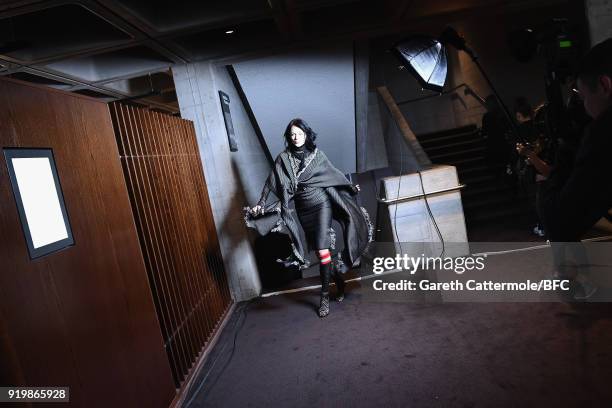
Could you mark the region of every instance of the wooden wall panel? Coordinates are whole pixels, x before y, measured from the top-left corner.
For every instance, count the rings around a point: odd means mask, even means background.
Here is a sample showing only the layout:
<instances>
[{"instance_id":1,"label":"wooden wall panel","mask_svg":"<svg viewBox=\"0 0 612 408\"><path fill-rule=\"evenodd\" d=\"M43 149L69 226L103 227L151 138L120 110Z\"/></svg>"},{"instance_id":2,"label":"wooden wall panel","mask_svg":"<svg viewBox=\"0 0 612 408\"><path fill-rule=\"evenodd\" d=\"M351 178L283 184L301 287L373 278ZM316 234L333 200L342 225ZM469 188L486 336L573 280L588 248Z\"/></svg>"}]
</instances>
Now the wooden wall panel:
<instances>
[{"instance_id":1,"label":"wooden wall panel","mask_svg":"<svg viewBox=\"0 0 612 408\"><path fill-rule=\"evenodd\" d=\"M4 156L0 154L0 328L0 351L11 353L0 365L1 378L15 385L30 386L66 385L71 387L71 407L167 407L175 396L170 367L164 352L163 342L119 157L108 106L93 99L0 78L0 147L27 147L52 148L76 245L35 260L30 260L10 184Z\"/></svg>"},{"instance_id":2,"label":"wooden wall panel","mask_svg":"<svg viewBox=\"0 0 612 408\"><path fill-rule=\"evenodd\" d=\"M117 137L117 141L151 285L168 356L177 387L183 383L201 352L207 345L232 301L228 287L197 144L193 123L179 118L114 102L110 107Z\"/></svg>"}]
</instances>

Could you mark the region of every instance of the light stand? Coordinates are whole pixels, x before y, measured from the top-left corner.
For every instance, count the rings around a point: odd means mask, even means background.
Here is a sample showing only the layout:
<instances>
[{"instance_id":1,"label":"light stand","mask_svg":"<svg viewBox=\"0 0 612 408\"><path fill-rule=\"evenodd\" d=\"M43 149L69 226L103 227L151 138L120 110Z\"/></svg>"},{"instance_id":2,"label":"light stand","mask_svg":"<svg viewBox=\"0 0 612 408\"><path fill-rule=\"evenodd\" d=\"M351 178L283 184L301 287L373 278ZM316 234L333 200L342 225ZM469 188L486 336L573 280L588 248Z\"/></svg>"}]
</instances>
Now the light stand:
<instances>
[{"instance_id":1,"label":"light stand","mask_svg":"<svg viewBox=\"0 0 612 408\"><path fill-rule=\"evenodd\" d=\"M486 72L480 63L478 57L474 51L466 45L465 39L458 34L452 27L447 27L440 37L440 42L451 45L457 49L463 51L470 56L474 64L475 64L501 106L505 116L509 123L516 140L526 143L518 131L516 124L509 111Z\"/></svg>"}]
</instances>

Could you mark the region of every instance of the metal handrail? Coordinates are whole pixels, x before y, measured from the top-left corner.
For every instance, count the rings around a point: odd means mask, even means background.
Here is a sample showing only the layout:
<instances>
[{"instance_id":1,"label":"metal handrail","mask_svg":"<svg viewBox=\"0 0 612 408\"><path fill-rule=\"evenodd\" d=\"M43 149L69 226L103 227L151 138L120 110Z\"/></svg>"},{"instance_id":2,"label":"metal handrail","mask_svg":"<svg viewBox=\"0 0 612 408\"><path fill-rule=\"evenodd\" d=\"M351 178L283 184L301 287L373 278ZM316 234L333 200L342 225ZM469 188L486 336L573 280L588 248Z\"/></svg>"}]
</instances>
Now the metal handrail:
<instances>
[{"instance_id":1,"label":"metal handrail","mask_svg":"<svg viewBox=\"0 0 612 408\"><path fill-rule=\"evenodd\" d=\"M460 190L466 187L465 183L460 185L453 187L443 189L425 193L426 194L420 193L416 195L401 197L395 199L391 199L377 198L378 202L383 203L388 205L391 204L408 201L439 194L447 192Z\"/></svg>"}]
</instances>

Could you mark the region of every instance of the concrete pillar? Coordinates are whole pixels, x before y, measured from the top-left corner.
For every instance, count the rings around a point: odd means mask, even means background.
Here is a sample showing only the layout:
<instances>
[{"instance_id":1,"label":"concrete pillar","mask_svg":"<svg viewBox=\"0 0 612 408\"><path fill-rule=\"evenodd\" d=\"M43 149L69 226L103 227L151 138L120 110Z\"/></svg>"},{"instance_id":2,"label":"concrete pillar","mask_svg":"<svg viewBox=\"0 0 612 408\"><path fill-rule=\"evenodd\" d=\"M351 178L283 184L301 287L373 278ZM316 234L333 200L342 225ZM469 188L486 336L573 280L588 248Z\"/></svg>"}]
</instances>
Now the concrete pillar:
<instances>
[{"instance_id":1,"label":"concrete pillar","mask_svg":"<svg viewBox=\"0 0 612 408\"><path fill-rule=\"evenodd\" d=\"M242 301L258 296L262 290L254 254L242 216L242 207L249 204L245 196L243 182L238 165L231 155L230 151L218 93L221 80L224 90L233 86L223 74L227 75L223 68L216 67L209 62L199 62L172 67L180 109L182 117L194 122L216 228L219 239L231 293L234 301Z\"/></svg>"},{"instance_id":2,"label":"concrete pillar","mask_svg":"<svg viewBox=\"0 0 612 408\"><path fill-rule=\"evenodd\" d=\"M585 5L587 17L589 24L589 28L591 43L592 46L608 38L612 38L612 0L585 0Z\"/></svg>"}]
</instances>

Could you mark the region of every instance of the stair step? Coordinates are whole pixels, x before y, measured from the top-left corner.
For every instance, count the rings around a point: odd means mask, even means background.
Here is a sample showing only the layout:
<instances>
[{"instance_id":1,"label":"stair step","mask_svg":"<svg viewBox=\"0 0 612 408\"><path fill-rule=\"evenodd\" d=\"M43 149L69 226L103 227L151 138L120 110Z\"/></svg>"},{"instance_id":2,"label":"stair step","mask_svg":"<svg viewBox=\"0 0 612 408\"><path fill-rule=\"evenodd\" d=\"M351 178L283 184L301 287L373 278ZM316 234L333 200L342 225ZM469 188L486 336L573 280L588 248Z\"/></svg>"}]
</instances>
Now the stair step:
<instances>
[{"instance_id":1,"label":"stair step","mask_svg":"<svg viewBox=\"0 0 612 408\"><path fill-rule=\"evenodd\" d=\"M511 200L514 193L512 188L495 183L487 183L487 184L474 186L473 184L467 184L466 188L462 191L462 197L465 197L467 199L473 199L473 197L483 194L507 194Z\"/></svg>"},{"instance_id":2,"label":"stair step","mask_svg":"<svg viewBox=\"0 0 612 408\"><path fill-rule=\"evenodd\" d=\"M472 225L485 222L489 222L493 220L502 218L506 219L510 217L514 217L525 214L529 211L521 207L515 207L502 208L495 211L480 211L477 213L470 213L466 211L466 223Z\"/></svg>"},{"instance_id":3,"label":"stair step","mask_svg":"<svg viewBox=\"0 0 612 408\"><path fill-rule=\"evenodd\" d=\"M465 200L464 205L464 209L467 211L472 211L477 208L487 207L494 206L494 208L500 208L499 204L506 204L510 207L516 206L516 201L512 199L511 195L494 195L487 198L483 198L471 200Z\"/></svg>"},{"instance_id":4,"label":"stair step","mask_svg":"<svg viewBox=\"0 0 612 408\"><path fill-rule=\"evenodd\" d=\"M464 141L446 144L438 146L431 147L427 147L423 146L423 147L428 154L432 151L435 151L443 149L450 149L461 146L471 145L479 143L481 143L481 140L466 140L468 141Z\"/></svg>"},{"instance_id":5,"label":"stair step","mask_svg":"<svg viewBox=\"0 0 612 408\"><path fill-rule=\"evenodd\" d=\"M438 164L443 164L452 165L459 168L461 166L467 164L471 164L480 162L484 162L484 158L482 157L470 157L472 158L468 158L459 160L441 162L435 163Z\"/></svg>"},{"instance_id":6,"label":"stair step","mask_svg":"<svg viewBox=\"0 0 612 408\"><path fill-rule=\"evenodd\" d=\"M468 187L481 183L489 183L493 182L496 178L492 175L488 174L484 175L472 177L468 177L464 178L460 177L460 182Z\"/></svg>"},{"instance_id":7,"label":"stair step","mask_svg":"<svg viewBox=\"0 0 612 408\"><path fill-rule=\"evenodd\" d=\"M429 157L432 161L441 159L442 158L457 156L470 154L475 155L477 154L485 151L485 146L482 146L478 147L452 152L434 155L429 155ZM482 159L484 158L482 157L478 157Z\"/></svg>"},{"instance_id":8,"label":"stair step","mask_svg":"<svg viewBox=\"0 0 612 408\"><path fill-rule=\"evenodd\" d=\"M417 135L417 138L425 140L425 139L438 138L455 135L462 134L468 134L473 133L478 131L478 127L475 125L467 125L467 126L429 133L425 133Z\"/></svg>"},{"instance_id":9,"label":"stair step","mask_svg":"<svg viewBox=\"0 0 612 408\"><path fill-rule=\"evenodd\" d=\"M461 170L457 170L460 177L466 175L481 172L485 172L489 174L490 170L488 166L475 166L473 167L469 167Z\"/></svg>"},{"instance_id":10,"label":"stair step","mask_svg":"<svg viewBox=\"0 0 612 408\"><path fill-rule=\"evenodd\" d=\"M417 136L417 138L423 146L429 146L441 144L451 142L455 140L479 140L484 141L485 139L481 136L479 132L473 132L471 133L460 133L446 136L436 137L424 138Z\"/></svg>"}]
</instances>

